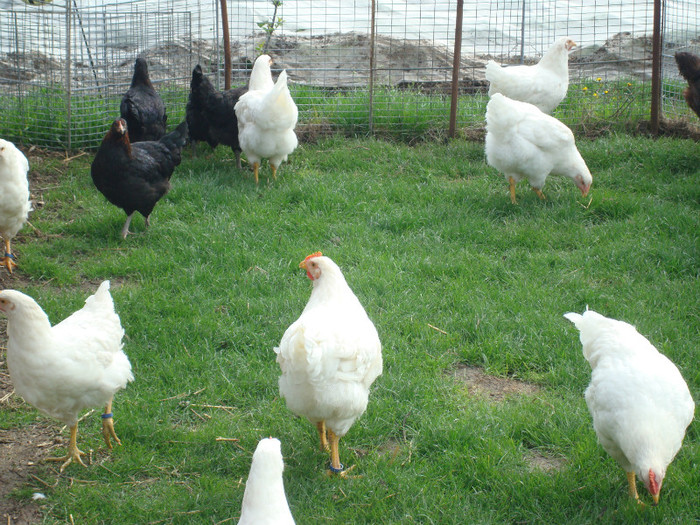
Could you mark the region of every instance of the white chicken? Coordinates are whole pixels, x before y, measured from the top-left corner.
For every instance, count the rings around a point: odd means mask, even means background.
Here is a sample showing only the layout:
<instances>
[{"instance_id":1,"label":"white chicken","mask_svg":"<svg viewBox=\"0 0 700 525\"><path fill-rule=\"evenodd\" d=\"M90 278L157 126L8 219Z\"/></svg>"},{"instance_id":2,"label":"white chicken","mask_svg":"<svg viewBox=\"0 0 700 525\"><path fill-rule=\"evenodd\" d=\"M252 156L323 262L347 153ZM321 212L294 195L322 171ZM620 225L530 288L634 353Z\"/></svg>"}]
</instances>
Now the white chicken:
<instances>
[{"instance_id":1,"label":"white chicken","mask_svg":"<svg viewBox=\"0 0 700 525\"><path fill-rule=\"evenodd\" d=\"M16 265L11 249L11 240L19 231L27 220L31 207L29 199L29 190L27 176L29 165L25 155L12 143L0 138L0 235L4 241L4 250L3 255L0 259L0 264L6 267L10 274Z\"/></svg>"},{"instance_id":2,"label":"white chicken","mask_svg":"<svg viewBox=\"0 0 700 525\"><path fill-rule=\"evenodd\" d=\"M566 176L572 179L585 198L592 184L592 176L584 160L576 147L573 134L569 128L555 118L545 114L532 104L512 100L500 94L494 94L487 105L485 149L488 164L502 172L509 183L512 204L516 204L515 183L527 178L533 190L541 199L545 198L542 189L549 174L554 174Z\"/></svg>"},{"instance_id":3,"label":"white chicken","mask_svg":"<svg viewBox=\"0 0 700 525\"><path fill-rule=\"evenodd\" d=\"M284 468L280 440L273 438L264 438L259 443L254 453L250 470L244 493L240 517L238 525L294 525L295 523L287 502L282 475Z\"/></svg>"},{"instance_id":4,"label":"white chicken","mask_svg":"<svg viewBox=\"0 0 700 525\"><path fill-rule=\"evenodd\" d=\"M256 185L258 181L258 171L262 158L268 158L274 179L279 167L297 147L298 141L294 129L297 123L298 111L287 86L287 73L283 70L274 84L270 72L271 58L267 55L262 55L255 60L247 93L240 97L234 108L238 122L240 147L253 167Z\"/></svg>"},{"instance_id":5,"label":"white chicken","mask_svg":"<svg viewBox=\"0 0 700 525\"><path fill-rule=\"evenodd\" d=\"M490 82L489 96L500 93L512 99L530 103L538 107L542 111L549 114L555 109L566 96L569 83L568 60L568 52L577 44L568 37L560 37L534 66L523 65L503 67L491 60L486 63L485 77Z\"/></svg>"},{"instance_id":6,"label":"white chicken","mask_svg":"<svg viewBox=\"0 0 700 525\"><path fill-rule=\"evenodd\" d=\"M97 405L106 407L102 416L103 436L108 448L112 448L110 436L117 444L121 444L114 430L111 407L114 394L133 379L130 362L122 349L123 330L109 291L109 281L104 281L95 293L86 300L84 307L53 327L44 311L32 298L16 290L0 290L0 309L8 318L7 363L15 390L26 401L47 415L57 419L70 427L70 443L66 457L49 459L63 462L61 472L73 461L84 465L80 457L85 454L77 448L77 427L78 415L83 409Z\"/></svg>"},{"instance_id":7,"label":"white chicken","mask_svg":"<svg viewBox=\"0 0 700 525\"><path fill-rule=\"evenodd\" d=\"M639 476L652 496L654 503L658 504L660 491L668 466L679 451L687 428L693 419L695 406L687 385L676 366L630 324L603 316L588 309L583 314L571 313L564 314L579 330L584 356L592 367L591 381L585 393L585 398L592 417L595 431L602 446L621 466L627 474L630 496L639 501L635 476Z\"/></svg>"},{"instance_id":8,"label":"white chicken","mask_svg":"<svg viewBox=\"0 0 700 525\"><path fill-rule=\"evenodd\" d=\"M344 468L340 462L338 449L339 439L346 434L356 419L366 411L371 383L382 373L381 344L375 327L357 298L348 285L340 269L331 259L316 251L299 264L313 283L311 296L301 315L285 332L279 345L275 350L282 374L279 380L280 393L293 413L307 418L316 426L323 450L330 450L331 456L330 471L343 474Z\"/></svg>"}]
</instances>

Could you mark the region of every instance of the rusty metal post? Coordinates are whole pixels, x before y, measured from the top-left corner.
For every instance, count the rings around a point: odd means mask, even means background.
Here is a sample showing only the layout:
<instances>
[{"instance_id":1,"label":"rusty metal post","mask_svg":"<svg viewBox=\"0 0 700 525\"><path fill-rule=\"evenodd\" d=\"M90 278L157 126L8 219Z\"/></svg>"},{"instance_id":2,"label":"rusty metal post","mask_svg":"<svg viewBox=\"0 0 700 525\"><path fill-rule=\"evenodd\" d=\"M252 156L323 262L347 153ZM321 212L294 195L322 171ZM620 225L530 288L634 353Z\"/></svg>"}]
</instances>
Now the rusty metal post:
<instances>
[{"instance_id":1,"label":"rusty metal post","mask_svg":"<svg viewBox=\"0 0 700 525\"><path fill-rule=\"evenodd\" d=\"M222 21L222 22L224 53L224 89L229 90L231 86L231 52L228 17L227 10L227 0L220 0Z\"/></svg>"},{"instance_id":2,"label":"rusty metal post","mask_svg":"<svg viewBox=\"0 0 700 525\"><path fill-rule=\"evenodd\" d=\"M458 103L459 89L459 78L461 59L462 31L463 13L464 0L458 0L457 5L457 12L455 32L455 38L453 58L453 67L451 85L451 98L448 136L454 139L456 132L456 120Z\"/></svg>"},{"instance_id":3,"label":"rusty metal post","mask_svg":"<svg viewBox=\"0 0 700 525\"><path fill-rule=\"evenodd\" d=\"M371 5L371 17L370 40L369 67L370 68L369 75L369 130L370 134L373 133L373 100L374 90L375 68L375 46L376 0L372 0Z\"/></svg>"},{"instance_id":4,"label":"rusty metal post","mask_svg":"<svg viewBox=\"0 0 700 525\"><path fill-rule=\"evenodd\" d=\"M66 86L66 142L66 150L69 151L72 149L72 72L71 64L72 58L71 54L72 38L72 15L71 2L66 2L66 60L65 64Z\"/></svg>"},{"instance_id":5,"label":"rusty metal post","mask_svg":"<svg viewBox=\"0 0 700 525\"><path fill-rule=\"evenodd\" d=\"M661 16L662 0L654 0L653 23L652 58L651 103L650 128L654 135L658 135L659 131L661 111L661 75L662 53Z\"/></svg>"}]
</instances>

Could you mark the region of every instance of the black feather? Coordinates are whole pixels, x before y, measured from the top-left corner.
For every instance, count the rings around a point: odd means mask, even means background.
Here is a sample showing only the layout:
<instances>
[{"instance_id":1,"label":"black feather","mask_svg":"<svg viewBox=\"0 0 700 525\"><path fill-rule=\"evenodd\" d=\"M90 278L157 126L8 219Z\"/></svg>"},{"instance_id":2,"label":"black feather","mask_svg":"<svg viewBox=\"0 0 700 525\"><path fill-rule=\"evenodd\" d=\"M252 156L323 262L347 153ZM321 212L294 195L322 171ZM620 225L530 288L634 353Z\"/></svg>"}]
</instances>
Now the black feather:
<instances>
[{"instance_id":1,"label":"black feather","mask_svg":"<svg viewBox=\"0 0 700 525\"><path fill-rule=\"evenodd\" d=\"M159 139L165 134L167 118L165 106L161 97L155 90L150 80L147 61L142 58L137 58L134 69L134 73L130 88L123 96L120 107L121 117L126 120L130 138L131 143Z\"/></svg>"},{"instance_id":2,"label":"black feather","mask_svg":"<svg viewBox=\"0 0 700 525\"><path fill-rule=\"evenodd\" d=\"M230 146L239 160L241 151L238 139L238 126L234 107L241 95L248 91L247 87L241 87L221 92L217 90L209 80L203 75L201 66L197 64L192 73L191 88L186 108L186 118L189 128L190 139L193 143L197 141L206 141L212 148L216 148L219 144Z\"/></svg>"},{"instance_id":3,"label":"black feather","mask_svg":"<svg viewBox=\"0 0 700 525\"><path fill-rule=\"evenodd\" d=\"M175 168L181 161L181 150L187 141L188 129L186 121L181 123L175 130L164 136L158 141L144 141L131 144L124 119L116 119L105 137L95 156L91 168L92 180L99 191L114 205L123 209L128 217L136 210L147 219L156 204L170 189L170 179Z\"/></svg>"}]
</instances>

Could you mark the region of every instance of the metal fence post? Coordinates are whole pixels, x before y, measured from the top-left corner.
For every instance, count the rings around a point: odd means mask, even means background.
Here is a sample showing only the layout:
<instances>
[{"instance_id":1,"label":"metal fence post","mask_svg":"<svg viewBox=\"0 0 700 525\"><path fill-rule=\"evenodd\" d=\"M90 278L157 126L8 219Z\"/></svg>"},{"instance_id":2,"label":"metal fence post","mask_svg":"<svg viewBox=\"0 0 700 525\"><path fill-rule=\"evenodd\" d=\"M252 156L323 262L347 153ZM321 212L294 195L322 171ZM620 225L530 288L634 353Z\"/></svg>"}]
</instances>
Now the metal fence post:
<instances>
[{"instance_id":1,"label":"metal fence post","mask_svg":"<svg viewBox=\"0 0 700 525\"><path fill-rule=\"evenodd\" d=\"M524 64L524 60L525 50L524 52L525 44L525 38L526 16L527 12L526 5L527 4L526 0L523 0L522 8L521 29L521 45L520 60L520 64Z\"/></svg>"},{"instance_id":2,"label":"metal fence post","mask_svg":"<svg viewBox=\"0 0 700 525\"><path fill-rule=\"evenodd\" d=\"M456 119L458 102L459 88L459 78L461 59L462 29L463 17L463 0L458 0L457 5L457 9L455 33L455 40L453 56L453 67L451 85L451 98L448 137L454 139L456 132Z\"/></svg>"},{"instance_id":3,"label":"metal fence post","mask_svg":"<svg viewBox=\"0 0 700 525\"><path fill-rule=\"evenodd\" d=\"M653 134L658 134L660 122L661 86L661 69L662 55L661 24L661 16L662 0L654 0L653 23L652 58L651 104L650 127Z\"/></svg>"},{"instance_id":4,"label":"metal fence post","mask_svg":"<svg viewBox=\"0 0 700 525\"><path fill-rule=\"evenodd\" d=\"M71 120L72 114L72 80L71 57L71 44L72 14L71 3L69 0L66 4L66 72L66 106L67 124L66 137L67 145L66 149L70 151L72 143L72 124Z\"/></svg>"},{"instance_id":5,"label":"metal fence post","mask_svg":"<svg viewBox=\"0 0 700 525\"><path fill-rule=\"evenodd\" d=\"M375 28L376 0L372 0L371 5L371 16L370 39L370 43L369 66L370 68L369 75L369 133L373 134L373 99L374 89L375 67Z\"/></svg>"}]
</instances>

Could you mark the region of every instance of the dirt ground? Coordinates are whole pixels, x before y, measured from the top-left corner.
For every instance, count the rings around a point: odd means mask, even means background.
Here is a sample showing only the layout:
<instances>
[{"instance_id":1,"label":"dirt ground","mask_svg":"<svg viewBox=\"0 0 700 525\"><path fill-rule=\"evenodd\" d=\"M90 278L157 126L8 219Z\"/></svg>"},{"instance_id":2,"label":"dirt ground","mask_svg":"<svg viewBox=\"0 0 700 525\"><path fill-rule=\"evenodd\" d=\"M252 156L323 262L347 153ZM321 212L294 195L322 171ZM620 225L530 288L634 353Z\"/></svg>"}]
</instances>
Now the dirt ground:
<instances>
[{"instance_id":1,"label":"dirt ground","mask_svg":"<svg viewBox=\"0 0 700 525\"><path fill-rule=\"evenodd\" d=\"M37 415L36 421L20 428L0 428L0 523L10 525L27 525L41 522L42 514L38 504L17 499L10 496L14 491L29 487L34 492L40 492L46 488L37 475L38 465L55 447L64 446L59 424ZM52 167L44 170L30 169L29 176L33 208L37 209L43 206L43 192L48 188L58 183L63 164L60 160L66 156L60 153L32 150L24 152L32 166L44 166L45 162L40 162L38 158L55 160ZM0 411L31 410L21 398L14 394L6 361L6 318L0 315ZM20 270L10 275L3 267L0 271L0 289L10 288L23 289L30 282ZM15 250L20 258L23 240L42 234L25 225L14 243Z\"/></svg>"}]
</instances>

